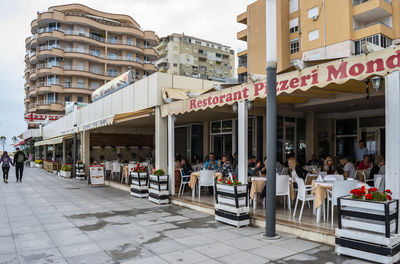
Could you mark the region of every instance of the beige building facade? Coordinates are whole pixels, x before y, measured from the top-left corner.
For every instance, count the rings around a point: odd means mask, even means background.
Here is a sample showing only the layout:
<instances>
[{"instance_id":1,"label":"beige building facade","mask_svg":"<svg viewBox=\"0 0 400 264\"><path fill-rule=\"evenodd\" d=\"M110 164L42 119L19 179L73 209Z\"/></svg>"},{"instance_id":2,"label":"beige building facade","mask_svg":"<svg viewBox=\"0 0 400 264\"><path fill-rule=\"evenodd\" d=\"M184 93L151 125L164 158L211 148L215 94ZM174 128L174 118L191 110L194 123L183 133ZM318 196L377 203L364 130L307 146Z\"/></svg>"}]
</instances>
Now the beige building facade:
<instances>
[{"instance_id":1,"label":"beige building facade","mask_svg":"<svg viewBox=\"0 0 400 264\"><path fill-rule=\"evenodd\" d=\"M310 63L317 61L342 58L385 48L398 42L400 35L400 0L394 0L283 0L277 2L278 52L278 71L283 71L295 64ZM246 81L248 75L253 74L265 75L265 59L260 59L265 57L265 0L258 0L248 6L246 11L237 16L237 22L246 25L245 29L237 33L237 39L247 42L247 49L238 53L239 64L237 71L240 81ZM363 45L364 42L369 42L368 46Z\"/></svg>"},{"instance_id":2,"label":"beige building facade","mask_svg":"<svg viewBox=\"0 0 400 264\"><path fill-rule=\"evenodd\" d=\"M31 31L32 35L25 40L26 53L25 58L25 108L27 114L63 114L65 110L65 102L74 101L85 103L90 103L90 97L93 90L131 68L136 72L136 77L141 78L157 71L154 62L158 59L158 55L153 48L159 44L159 39L153 31L143 31L135 20L127 15L104 13L79 4L70 4L50 7L47 11L37 14L37 18L31 22Z\"/></svg>"},{"instance_id":3,"label":"beige building facade","mask_svg":"<svg viewBox=\"0 0 400 264\"><path fill-rule=\"evenodd\" d=\"M181 34L174 33L166 37L161 38L159 46L156 49L160 57L157 63L160 71L172 74L191 77L224 82L228 79L234 77L234 63L235 59L234 52L230 47L217 43Z\"/></svg>"}]
</instances>

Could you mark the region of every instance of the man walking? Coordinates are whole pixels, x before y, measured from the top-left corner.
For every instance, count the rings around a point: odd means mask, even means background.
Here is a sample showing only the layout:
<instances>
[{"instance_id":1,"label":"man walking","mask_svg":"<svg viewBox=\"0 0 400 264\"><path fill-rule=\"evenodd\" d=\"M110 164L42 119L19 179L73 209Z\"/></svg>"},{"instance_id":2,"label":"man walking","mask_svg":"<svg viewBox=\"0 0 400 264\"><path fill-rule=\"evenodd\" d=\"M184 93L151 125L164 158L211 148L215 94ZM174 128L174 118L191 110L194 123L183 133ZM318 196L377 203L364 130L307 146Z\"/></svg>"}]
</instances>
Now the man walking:
<instances>
[{"instance_id":1,"label":"man walking","mask_svg":"<svg viewBox=\"0 0 400 264\"><path fill-rule=\"evenodd\" d=\"M16 148L16 152L14 155L14 162L16 174L17 182L22 182L23 173L24 165L25 160L26 162L26 157L24 153L18 148Z\"/></svg>"}]
</instances>

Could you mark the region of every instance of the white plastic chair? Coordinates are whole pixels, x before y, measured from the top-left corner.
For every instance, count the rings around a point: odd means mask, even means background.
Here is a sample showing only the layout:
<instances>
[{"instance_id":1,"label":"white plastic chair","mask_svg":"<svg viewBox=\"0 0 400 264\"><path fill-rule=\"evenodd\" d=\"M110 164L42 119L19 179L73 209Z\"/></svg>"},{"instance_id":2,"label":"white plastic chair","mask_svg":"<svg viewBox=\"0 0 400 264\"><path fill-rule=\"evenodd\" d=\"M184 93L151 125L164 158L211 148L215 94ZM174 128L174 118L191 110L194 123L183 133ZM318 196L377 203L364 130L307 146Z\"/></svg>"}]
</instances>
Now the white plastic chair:
<instances>
[{"instance_id":1,"label":"white plastic chair","mask_svg":"<svg viewBox=\"0 0 400 264\"><path fill-rule=\"evenodd\" d=\"M113 176L117 175L116 174L118 175L118 179L119 179L121 172L121 167L119 162L116 161L112 163L112 170L114 175ZM115 181L114 177L113 178Z\"/></svg>"},{"instance_id":2,"label":"white plastic chair","mask_svg":"<svg viewBox=\"0 0 400 264\"><path fill-rule=\"evenodd\" d=\"M288 207L290 212L291 212L291 208L290 191L290 180L289 182L290 177L287 175L278 175L277 173L276 180L276 196L287 196L288 202ZM284 197L284 208L285 206L285 198L287 197Z\"/></svg>"},{"instance_id":3,"label":"white plastic chair","mask_svg":"<svg viewBox=\"0 0 400 264\"><path fill-rule=\"evenodd\" d=\"M189 184L189 181L191 176L189 175L184 175L184 173L183 169L180 169L181 181L179 190L178 195L178 197L181 196L181 195L184 191L185 186Z\"/></svg>"},{"instance_id":4,"label":"white plastic chair","mask_svg":"<svg viewBox=\"0 0 400 264\"><path fill-rule=\"evenodd\" d=\"M324 180L325 176L327 176L327 172L320 171L319 174Z\"/></svg>"},{"instance_id":5,"label":"white plastic chair","mask_svg":"<svg viewBox=\"0 0 400 264\"><path fill-rule=\"evenodd\" d=\"M201 187L207 187L211 186L214 187L214 171L212 170L204 170L200 171L200 176L198 182L198 191L199 201L200 199L200 195ZM214 197L215 190L213 191L213 195Z\"/></svg>"},{"instance_id":6,"label":"white plastic chair","mask_svg":"<svg viewBox=\"0 0 400 264\"><path fill-rule=\"evenodd\" d=\"M112 165L111 161L106 161L105 164L105 168L106 176L110 175L112 170Z\"/></svg>"},{"instance_id":7,"label":"white plastic chair","mask_svg":"<svg viewBox=\"0 0 400 264\"><path fill-rule=\"evenodd\" d=\"M358 183L356 182L358 181L350 181L342 180L340 181L336 181L333 183L332 190L327 189L327 203L329 209L329 202L330 204L331 202L331 224L333 227L334 208L337 204L337 198L343 196L349 195L351 190L357 188ZM327 213L327 219L329 219L329 210L328 208Z\"/></svg>"},{"instance_id":8,"label":"white plastic chair","mask_svg":"<svg viewBox=\"0 0 400 264\"><path fill-rule=\"evenodd\" d=\"M385 175L381 174L375 174L374 177L375 181L374 179L374 187L378 189L381 192L383 192L385 188Z\"/></svg>"},{"instance_id":9,"label":"white plastic chair","mask_svg":"<svg viewBox=\"0 0 400 264\"><path fill-rule=\"evenodd\" d=\"M299 216L299 223L301 220L305 201L306 202L313 201L314 204L314 198L315 199L314 195L309 193L310 192L312 191L312 188L306 188L304 181L302 178L297 177L296 180L297 185L298 189L297 197L294 210L293 217L295 220L295 216L298 202L300 199L302 202L302 204Z\"/></svg>"}]
</instances>

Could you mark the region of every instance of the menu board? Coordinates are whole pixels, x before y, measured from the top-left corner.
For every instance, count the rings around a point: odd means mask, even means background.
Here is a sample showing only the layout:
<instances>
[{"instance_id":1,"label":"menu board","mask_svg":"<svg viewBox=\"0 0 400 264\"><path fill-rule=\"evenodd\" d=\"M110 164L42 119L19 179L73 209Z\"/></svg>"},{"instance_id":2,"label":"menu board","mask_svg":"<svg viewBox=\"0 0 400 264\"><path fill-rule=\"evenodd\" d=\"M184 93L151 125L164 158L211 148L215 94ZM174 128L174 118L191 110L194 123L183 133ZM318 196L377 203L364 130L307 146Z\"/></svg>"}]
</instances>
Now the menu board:
<instances>
[{"instance_id":1,"label":"menu board","mask_svg":"<svg viewBox=\"0 0 400 264\"><path fill-rule=\"evenodd\" d=\"M91 185L96 185L96 186L105 184L104 175L104 167L99 165L93 165L89 167L89 168L90 179Z\"/></svg>"}]
</instances>

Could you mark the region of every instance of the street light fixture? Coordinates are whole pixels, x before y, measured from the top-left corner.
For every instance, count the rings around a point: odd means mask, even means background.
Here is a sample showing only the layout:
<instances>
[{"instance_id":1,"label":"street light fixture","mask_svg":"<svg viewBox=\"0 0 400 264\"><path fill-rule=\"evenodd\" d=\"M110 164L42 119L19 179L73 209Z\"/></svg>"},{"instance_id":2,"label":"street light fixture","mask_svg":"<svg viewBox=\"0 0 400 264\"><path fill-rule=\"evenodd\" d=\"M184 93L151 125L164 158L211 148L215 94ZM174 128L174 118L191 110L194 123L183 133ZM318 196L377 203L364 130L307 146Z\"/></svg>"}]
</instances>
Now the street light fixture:
<instances>
[{"instance_id":1,"label":"street light fixture","mask_svg":"<svg viewBox=\"0 0 400 264\"><path fill-rule=\"evenodd\" d=\"M380 76L376 76L371 79L372 81L372 86L376 91L377 92L378 92L381 86L381 78Z\"/></svg>"}]
</instances>

